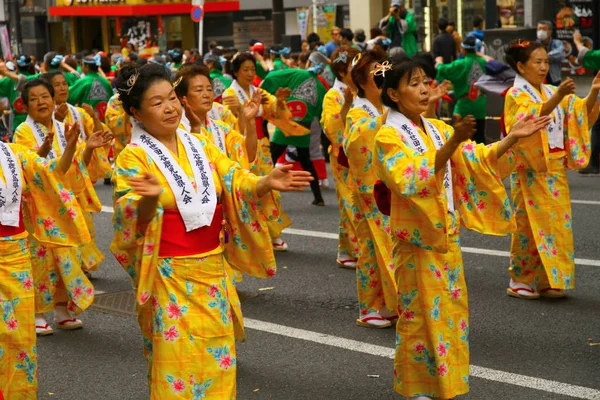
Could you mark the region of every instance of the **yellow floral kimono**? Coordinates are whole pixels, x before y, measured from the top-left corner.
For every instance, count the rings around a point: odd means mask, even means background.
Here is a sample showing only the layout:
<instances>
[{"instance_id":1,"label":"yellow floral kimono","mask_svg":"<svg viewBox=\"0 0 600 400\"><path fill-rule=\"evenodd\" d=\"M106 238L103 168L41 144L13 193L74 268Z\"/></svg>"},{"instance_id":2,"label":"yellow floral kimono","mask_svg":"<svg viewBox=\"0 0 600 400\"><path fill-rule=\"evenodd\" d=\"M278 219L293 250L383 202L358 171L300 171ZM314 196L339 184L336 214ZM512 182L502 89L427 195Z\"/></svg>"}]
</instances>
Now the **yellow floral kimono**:
<instances>
[{"instance_id":1,"label":"yellow floral kimono","mask_svg":"<svg viewBox=\"0 0 600 400\"><path fill-rule=\"evenodd\" d=\"M344 101L343 95L334 86L326 95L323 101L323 112L321 118L321 125L326 135L331 142L330 155L330 164L335 183L336 192L340 213L338 251L338 258L346 256L357 259L359 255L359 246L355 229L355 214L352 209L352 183L353 179L350 176L350 170L338 163L339 148L343 145L344 123L340 114Z\"/></svg>"},{"instance_id":2,"label":"yellow floral kimono","mask_svg":"<svg viewBox=\"0 0 600 400\"><path fill-rule=\"evenodd\" d=\"M395 278L398 286L398 310L399 318L396 329L395 390L405 397L426 396L443 399L449 399L468 392L469 364L469 321L467 291L459 239L459 225L485 234L506 235L514 230L515 225L508 197L502 183L502 177L509 174L515 159L509 154L497 160L497 143L488 147L469 141L463 143L450 159L452 173L448 175L453 207L449 205L444 173L435 173L436 148L429 129L427 133L415 126L426 147L425 153L414 149L411 138L397 127L390 124L397 112L390 112L387 125L383 126L376 136L374 165L378 175L391 191L391 226L394 249ZM437 130L445 143L453 133L453 128L438 120L428 120Z\"/></svg>"},{"instance_id":3,"label":"yellow floral kimono","mask_svg":"<svg viewBox=\"0 0 600 400\"><path fill-rule=\"evenodd\" d=\"M115 94L110 99L108 103L105 115L105 121L107 126L114 136L113 147L113 159L116 160L118 156L125 147L131 141L131 128L130 117L123 109L119 94Z\"/></svg>"},{"instance_id":4,"label":"yellow floral kimono","mask_svg":"<svg viewBox=\"0 0 600 400\"><path fill-rule=\"evenodd\" d=\"M239 131L239 126L237 117L233 113L228 106L221 104L215 101L211 110L208 115L211 119L216 120L222 121L228 125L234 130Z\"/></svg>"},{"instance_id":5,"label":"yellow floral kimono","mask_svg":"<svg viewBox=\"0 0 600 400\"><path fill-rule=\"evenodd\" d=\"M78 123L83 130L81 132L81 137L85 142L94 132L94 119L82 108L69 105L69 109L64 122L69 124ZM99 148L94 151L95 155L93 161L97 164L91 168L88 165L88 171L93 182L106 178L110 178L112 169L108 157L108 148ZM108 126L102 123L103 129L110 130ZM73 115L74 111L78 112L75 119Z\"/></svg>"},{"instance_id":6,"label":"yellow floral kimono","mask_svg":"<svg viewBox=\"0 0 600 400\"><path fill-rule=\"evenodd\" d=\"M305 134L310 132L300 125L293 122L291 113L286 107L282 110L278 110L276 97L261 89L257 88L261 93L266 94L269 100L261 106L262 113L262 117L281 129L291 129L292 132L306 130ZM269 202L264 202L261 211L268 220L268 224L269 233L272 239L279 238L285 228L291 226L292 222L283 210L281 203L281 195L278 193L274 193L275 204L269 204ZM251 165L250 171L258 176L263 176L268 175L273 168L273 164L270 149L270 143L268 137L264 137L258 140L255 160ZM224 91L223 97L232 96L236 98L243 104L243 100L236 91L235 87L230 87Z\"/></svg>"},{"instance_id":7,"label":"yellow floral kimono","mask_svg":"<svg viewBox=\"0 0 600 400\"><path fill-rule=\"evenodd\" d=\"M357 262L356 275L360 316L379 311L384 308L393 311L397 308L397 290L393 275L394 271L394 265L391 254L392 246L389 221L389 217L381 213L377 206L374 196L374 188L377 178L372 165L375 136L382 124L382 117L379 110L375 110L372 116L361 108L355 107L348 112L343 145L348 158L351 176L354 180L353 185L355 189L352 195L352 208L356 223L355 227L360 247L360 255Z\"/></svg>"},{"instance_id":8,"label":"yellow floral kimono","mask_svg":"<svg viewBox=\"0 0 600 400\"><path fill-rule=\"evenodd\" d=\"M550 151L548 130L544 129L530 137L520 140L515 148L517 169L511 176L511 194L517 222L517 231L512 235L511 248L510 274L513 281L529 284L544 284L556 289L573 289L575 282L574 248L570 194L566 170L582 169L588 164L591 152L587 108L584 100L573 95L564 98L558 107L564 116L564 150L557 149ZM527 114L539 115L543 103L535 103L525 90L514 87L506 94L504 115L506 128L508 132L516 122ZM543 101L547 100L546 88L540 93L534 89ZM554 93L555 88L544 85Z\"/></svg>"},{"instance_id":9,"label":"yellow floral kimono","mask_svg":"<svg viewBox=\"0 0 600 400\"><path fill-rule=\"evenodd\" d=\"M212 144L216 146L230 159L238 163L242 169L250 170L250 161L249 163L245 147L245 137L238 132L234 127L220 120L208 120L208 122L202 129L202 136L207 138Z\"/></svg>"},{"instance_id":10,"label":"yellow floral kimono","mask_svg":"<svg viewBox=\"0 0 600 400\"><path fill-rule=\"evenodd\" d=\"M221 246L210 252L187 257L161 258L159 254L163 217L163 210L177 208L175 198L165 177L143 148L134 143L126 147L117 161L115 172L115 208L114 221L115 235L111 248L117 260L131 276L136 292L138 320L144 339L144 349L149 369L149 383L152 399L234 399L236 395L236 354L231 299L232 294L224 267L224 260L239 270L258 277L267 278L276 275L276 265L267 230L257 212L261 201L255 191L258 178L244 170L221 153L219 149L204 139L199 138L210 163L217 193L223 206L224 217L227 222L229 241L226 245L221 232ZM140 197L130 189L128 178L147 172L156 175L164 189L160 197L157 212L144 233L139 231L137 223L137 209ZM190 180L194 182L194 174L182 143L178 140L178 156L172 154Z\"/></svg>"},{"instance_id":11,"label":"yellow floral kimono","mask_svg":"<svg viewBox=\"0 0 600 400\"><path fill-rule=\"evenodd\" d=\"M30 242L33 272L36 285L36 313L43 313L51 311L56 303L64 302L68 300L72 311L79 313L86 309L93 300L93 288L91 296L80 296L72 291L79 286L72 282L84 282L86 287L92 287L91 282L83 275L83 270L94 270L105 258L104 254L98 249L94 240L79 241L73 237L66 246L47 246L31 237ZM101 205L93 186L90 175L102 175L98 170L99 163L94 154L88 168L83 164L82 155L85 146L84 142L80 139L74 160L74 166L70 168L63 181L66 187L75 193L79 206L83 213L90 236L93 237L94 227L92 213L101 212ZM27 123L23 123L17 128L14 138L15 143L20 144L31 150L36 151L39 147L33 131ZM61 153L58 135L54 134L53 151L56 155ZM30 220L26 216L25 220L29 230L36 216L32 215ZM47 128L40 125L43 133L47 134ZM68 299L62 298L66 288ZM57 123L64 128L64 125ZM42 213L36 215L46 215Z\"/></svg>"},{"instance_id":12,"label":"yellow floral kimono","mask_svg":"<svg viewBox=\"0 0 600 400\"><path fill-rule=\"evenodd\" d=\"M28 241L28 231L16 235L0 237L0 309L2 313L0 324L0 390L6 399L20 399L25 400L37 398L37 353L34 315L35 311L34 286L40 284L32 278ZM1 146L10 147L18 162L17 169L23 184L21 211L38 217L32 228L33 235L42 243L59 246L67 244L74 238L83 241L90 239L87 231L77 227L85 227L83 216L73 193L65 188L56 169L56 160L46 161L22 146L14 144ZM79 287L83 292L90 291L93 299L93 288L82 281ZM6 182L9 172L0 167L0 179Z\"/></svg>"}]
</instances>

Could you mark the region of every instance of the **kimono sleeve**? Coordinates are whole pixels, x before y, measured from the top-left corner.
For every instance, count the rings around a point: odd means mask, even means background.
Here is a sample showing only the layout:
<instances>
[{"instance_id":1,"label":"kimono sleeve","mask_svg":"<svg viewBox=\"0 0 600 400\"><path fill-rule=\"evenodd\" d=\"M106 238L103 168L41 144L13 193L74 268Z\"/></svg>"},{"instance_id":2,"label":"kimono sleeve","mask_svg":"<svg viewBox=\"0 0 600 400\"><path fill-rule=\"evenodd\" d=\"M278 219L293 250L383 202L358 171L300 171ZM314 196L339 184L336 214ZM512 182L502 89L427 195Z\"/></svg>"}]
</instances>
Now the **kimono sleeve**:
<instances>
[{"instance_id":1,"label":"kimono sleeve","mask_svg":"<svg viewBox=\"0 0 600 400\"><path fill-rule=\"evenodd\" d=\"M376 156L373 163L378 176L392 192L391 218L393 233L397 239L410 243L419 247L444 253L448 251L447 220L448 213L443 180L443 174L435 172L435 161L436 153L435 149L430 149L424 153L419 153L406 144L395 129L389 126L385 126L380 129L375 138L375 147Z\"/></svg>"},{"instance_id":2,"label":"kimono sleeve","mask_svg":"<svg viewBox=\"0 0 600 400\"><path fill-rule=\"evenodd\" d=\"M114 237L110 248L116 259L130 276L137 294L137 302L143 305L151 296L157 272L157 262L160 238L161 234L163 209L159 201L156 213L143 232L138 225L138 213L141 196L134 192L129 183L131 177L141 176L145 172L150 170L145 153L141 148L130 145L123 150L116 162L113 180L114 186L114 212L113 217Z\"/></svg>"},{"instance_id":3,"label":"kimono sleeve","mask_svg":"<svg viewBox=\"0 0 600 400\"><path fill-rule=\"evenodd\" d=\"M227 124L233 129L239 132L239 128L238 119L234 114L229 108L228 106L222 105L221 104L222 110L221 117L223 122Z\"/></svg>"},{"instance_id":4,"label":"kimono sleeve","mask_svg":"<svg viewBox=\"0 0 600 400\"><path fill-rule=\"evenodd\" d=\"M570 169L581 169L587 166L591 157L589 118L585 99L580 98L574 95L569 95L560 103L565 113L566 135L565 139L566 163L566 167Z\"/></svg>"},{"instance_id":5,"label":"kimono sleeve","mask_svg":"<svg viewBox=\"0 0 600 400\"><path fill-rule=\"evenodd\" d=\"M92 158L89 165L87 167L90 177L93 182L107 178L110 178L112 168L108 158L109 148L105 147L94 149ZM84 126L86 130L86 134L88 138L94 133L94 120L84 109L78 109L83 119ZM102 122L102 129L110 131L106 125Z\"/></svg>"},{"instance_id":6,"label":"kimono sleeve","mask_svg":"<svg viewBox=\"0 0 600 400\"><path fill-rule=\"evenodd\" d=\"M206 140L201 140L212 165L216 170L221 180L223 189L221 196L230 241L225 246L225 256L233 268L237 270L259 278L270 278L276 274L276 264L270 237L265 219L260 210L261 200L272 200L272 194L267 194L263 198L259 198L256 193L256 185L260 178L243 169L220 152L218 148Z\"/></svg>"},{"instance_id":7,"label":"kimono sleeve","mask_svg":"<svg viewBox=\"0 0 600 400\"><path fill-rule=\"evenodd\" d=\"M27 124L23 123L24 124L19 125L15 131L13 138L13 142L21 145L26 148L30 150L35 150L39 147L33 133Z\"/></svg>"},{"instance_id":8,"label":"kimono sleeve","mask_svg":"<svg viewBox=\"0 0 600 400\"><path fill-rule=\"evenodd\" d=\"M487 146L470 141L466 141L456 150L451 158L454 201L455 206L459 211L462 225L469 229L485 234L496 235L505 235L515 230L516 226L512 212L511 204L503 183L501 173L507 173L510 168L505 164L514 165L514 159L510 156L497 157L498 142ZM453 129L445 124L448 128L447 132Z\"/></svg>"},{"instance_id":9,"label":"kimono sleeve","mask_svg":"<svg viewBox=\"0 0 600 400\"><path fill-rule=\"evenodd\" d=\"M545 172L547 169L547 160L549 152L547 134L546 130L542 130L529 137L520 139L514 147L514 150L518 158L522 158L529 168L533 169L536 172ZM505 99L504 116L504 121L507 133L511 131L514 125L528 114L538 117L541 113L542 103L534 103L526 92L513 87L506 95Z\"/></svg>"},{"instance_id":10,"label":"kimono sleeve","mask_svg":"<svg viewBox=\"0 0 600 400\"><path fill-rule=\"evenodd\" d=\"M76 246L90 242L90 235L81 209L75 195L63 181L64 175L60 173L57 167L59 160L46 160L23 146L11 143L11 149L21 160L23 176L26 188L24 192L24 204L29 215L25 219L30 221L34 237L42 244L57 246Z\"/></svg>"},{"instance_id":11,"label":"kimono sleeve","mask_svg":"<svg viewBox=\"0 0 600 400\"><path fill-rule=\"evenodd\" d=\"M83 98L87 89L87 79L83 78L75 81L73 85L69 87L68 104L75 105L83 103Z\"/></svg>"},{"instance_id":12,"label":"kimono sleeve","mask_svg":"<svg viewBox=\"0 0 600 400\"><path fill-rule=\"evenodd\" d=\"M344 141L344 150L347 156L352 176L354 177L357 190L362 193L373 193L374 185L376 181L376 175L372 169L373 157L373 145L375 136L382 124L382 117L371 118L367 113L359 109L354 109L349 112L348 118L348 135Z\"/></svg>"},{"instance_id":13,"label":"kimono sleeve","mask_svg":"<svg viewBox=\"0 0 600 400\"><path fill-rule=\"evenodd\" d=\"M320 121L324 132L331 143L331 154L335 157L337 157L339 153L339 147L342 143L342 136L344 129L344 122L341 117L341 112L342 104L340 103L339 94L330 91L326 95L323 101L323 110Z\"/></svg>"},{"instance_id":14,"label":"kimono sleeve","mask_svg":"<svg viewBox=\"0 0 600 400\"><path fill-rule=\"evenodd\" d=\"M266 90L261 87L259 89L263 95L267 95L268 101L262 105L264 118L266 119L279 129L287 136L303 136L311 133L310 129L306 128L292 120L293 116L285 103L281 106L278 105L276 97L267 90ZM265 80L262 84L268 87L269 81ZM272 88L274 92L277 88Z\"/></svg>"},{"instance_id":15,"label":"kimono sleeve","mask_svg":"<svg viewBox=\"0 0 600 400\"><path fill-rule=\"evenodd\" d=\"M246 138L236 130L231 128L227 124L216 121L222 130L225 136L225 145L229 158L240 165L243 170L250 170L250 164L245 142Z\"/></svg>"},{"instance_id":16,"label":"kimono sleeve","mask_svg":"<svg viewBox=\"0 0 600 400\"><path fill-rule=\"evenodd\" d=\"M120 153L128 144L131 138L131 129L129 117L123 109L120 101L117 96L113 96L109 101L105 115L105 120L106 124L114 136L114 142L113 146L115 160Z\"/></svg>"}]
</instances>

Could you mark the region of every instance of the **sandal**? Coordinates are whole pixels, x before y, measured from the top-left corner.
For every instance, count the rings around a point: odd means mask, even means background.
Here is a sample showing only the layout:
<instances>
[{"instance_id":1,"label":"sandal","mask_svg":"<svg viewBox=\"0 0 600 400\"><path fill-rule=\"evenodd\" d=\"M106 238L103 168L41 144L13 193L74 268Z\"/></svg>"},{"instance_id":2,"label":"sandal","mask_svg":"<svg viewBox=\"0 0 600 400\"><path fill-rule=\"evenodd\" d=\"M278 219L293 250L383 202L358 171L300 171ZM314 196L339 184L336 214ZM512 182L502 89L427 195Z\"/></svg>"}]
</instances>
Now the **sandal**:
<instances>
[{"instance_id":1,"label":"sandal","mask_svg":"<svg viewBox=\"0 0 600 400\"><path fill-rule=\"evenodd\" d=\"M530 300L539 299L540 295L536 290L529 285L524 283L515 282L511 279L509 286L507 290L507 295L513 297L517 298Z\"/></svg>"},{"instance_id":2,"label":"sandal","mask_svg":"<svg viewBox=\"0 0 600 400\"><path fill-rule=\"evenodd\" d=\"M36 336L46 336L51 335L55 332L54 331L50 325L46 323L45 325L37 325L36 323Z\"/></svg>"},{"instance_id":3,"label":"sandal","mask_svg":"<svg viewBox=\"0 0 600 400\"><path fill-rule=\"evenodd\" d=\"M83 327L83 322L80 320L76 318L72 318L70 319L66 319L62 321L56 323L57 328L65 330L72 330L79 329Z\"/></svg>"},{"instance_id":4,"label":"sandal","mask_svg":"<svg viewBox=\"0 0 600 400\"><path fill-rule=\"evenodd\" d=\"M372 313L356 320L358 326L376 329L382 329L386 328L391 327L392 323L377 313Z\"/></svg>"},{"instance_id":5,"label":"sandal","mask_svg":"<svg viewBox=\"0 0 600 400\"><path fill-rule=\"evenodd\" d=\"M272 240L272 244L274 251L279 252L284 252L288 250L288 246L287 243L280 238L279 238Z\"/></svg>"},{"instance_id":6,"label":"sandal","mask_svg":"<svg viewBox=\"0 0 600 400\"><path fill-rule=\"evenodd\" d=\"M349 259L343 260L337 259L336 262L339 267L344 269L348 269L355 270L357 265L357 260L353 259Z\"/></svg>"},{"instance_id":7,"label":"sandal","mask_svg":"<svg viewBox=\"0 0 600 400\"><path fill-rule=\"evenodd\" d=\"M563 298L567 297L567 292L563 289L555 289L548 286L538 290L541 297L552 298Z\"/></svg>"}]
</instances>

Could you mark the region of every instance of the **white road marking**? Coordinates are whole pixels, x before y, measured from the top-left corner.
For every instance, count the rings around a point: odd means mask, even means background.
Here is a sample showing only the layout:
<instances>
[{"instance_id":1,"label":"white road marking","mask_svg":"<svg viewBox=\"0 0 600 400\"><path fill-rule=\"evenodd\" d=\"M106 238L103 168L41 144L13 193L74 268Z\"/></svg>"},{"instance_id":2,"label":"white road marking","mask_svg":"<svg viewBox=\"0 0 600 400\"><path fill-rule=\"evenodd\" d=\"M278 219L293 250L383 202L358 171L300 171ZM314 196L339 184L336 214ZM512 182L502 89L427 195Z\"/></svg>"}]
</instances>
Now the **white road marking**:
<instances>
[{"instance_id":1,"label":"white road marking","mask_svg":"<svg viewBox=\"0 0 600 400\"><path fill-rule=\"evenodd\" d=\"M338 240L338 235L336 234L316 231L293 229L288 228L283 231L284 234L288 234L302 236L331 239ZM503 257L510 257L510 252L504 251L486 249L467 247L461 247L461 250L465 253L471 253L475 254L496 256ZM600 260L583 259L577 258L575 260L576 265L587 266L600 266Z\"/></svg>"},{"instance_id":2,"label":"white road marking","mask_svg":"<svg viewBox=\"0 0 600 400\"><path fill-rule=\"evenodd\" d=\"M386 358L393 359L395 354L395 349L371 344L311 331L245 318L244 323L246 328L283 336L307 341L348 350ZM600 399L600 390L533 377L477 366L471 364L470 376L510 385L519 386L551 393L585 399L596 400Z\"/></svg>"},{"instance_id":3,"label":"white road marking","mask_svg":"<svg viewBox=\"0 0 600 400\"><path fill-rule=\"evenodd\" d=\"M596 201L580 200L571 200L571 203L574 204L594 205L600 205L600 201Z\"/></svg>"},{"instance_id":4,"label":"white road marking","mask_svg":"<svg viewBox=\"0 0 600 400\"><path fill-rule=\"evenodd\" d=\"M338 240L338 234L316 231L286 228L282 233L286 234L318 238ZM462 247L462 252L467 253L505 257L510 257L510 252L504 251L468 247ZM600 267L600 260L585 259L575 258L575 265L586 266L593 266ZM114 211L113 207L102 206L102 212L113 213Z\"/></svg>"}]
</instances>

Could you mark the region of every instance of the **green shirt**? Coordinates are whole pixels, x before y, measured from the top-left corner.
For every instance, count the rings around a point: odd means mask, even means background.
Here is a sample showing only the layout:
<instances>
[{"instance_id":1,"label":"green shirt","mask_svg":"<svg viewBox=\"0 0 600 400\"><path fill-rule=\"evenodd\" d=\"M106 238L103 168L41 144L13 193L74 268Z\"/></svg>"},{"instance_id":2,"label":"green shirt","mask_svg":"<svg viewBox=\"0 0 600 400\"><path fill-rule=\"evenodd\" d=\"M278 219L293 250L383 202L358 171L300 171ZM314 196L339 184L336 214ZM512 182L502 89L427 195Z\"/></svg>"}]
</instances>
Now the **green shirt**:
<instances>
[{"instance_id":1,"label":"green shirt","mask_svg":"<svg viewBox=\"0 0 600 400\"><path fill-rule=\"evenodd\" d=\"M215 100L216 102L222 96L224 91L231 86L233 81L223 75L222 71L216 69L210 70L210 77L212 84Z\"/></svg>"},{"instance_id":2,"label":"green shirt","mask_svg":"<svg viewBox=\"0 0 600 400\"><path fill-rule=\"evenodd\" d=\"M21 93L16 88L17 83L8 77L3 77L5 78L0 79L0 97L4 97L8 98L10 105L12 111L14 116L13 123L13 130L15 130L20 124L26 120L27 114L24 104L21 97Z\"/></svg>"},{"instance_id":3,"label":"green shirt","mask_svg":"<svg viewBox=\"0 0 600 400\"><path fill-rule=\"evenodd\" d=\"M412 13L407 13L405 19L407 26L406 30L403 34L402 39L402 47L405 51L407 56L410 57L414 56L418 52L418 48L416 36L417 28L417 24Z\"/></svg>"},{"instance_id":4,"label":"green shirt","mask_svg":"<svg viewBox=\"0 0 600 400\"><path fill-rule=\"evenodd\" d=\"M485 67L486 63L485 59L474 54L468 54L462 59L456 60L449 64L442 64L437 67L437 75L436 80L440 82L448 80L453 84L455 96L457 100L454 113L464 117L471 115L476 119L485 119L487 112L487 108L486 97L482 95L478 96L476 100L471 100L468 95L472 89L472 85L485 73Z\"/></svg>"},{"instance_id":5,"label":"green shirt","mask_svg":"<svg viewBox=\"0 0 600 400\"><path fill-rule=\"evenodd\" d=\"M279 88L288 88L293 91L287 100L287 106L292 113L294 121L308 128L316 117L320 117L322 110L322 103L326 92L325 88L314 74L306 70L298 69L285 69L287 70L274 71L270 72L262 83L261 88L274 95ZM310 134L302 136L286 136L281 130L277 128L271 138L272 142L283 145L291 145L302 148L306 148L310 147Z\"/></svg>"},{"instance_id":6,"label":"green shirt","mask_svg":"<svg viewBox=\"0 0 600 400\"><path fill-rule=\"evenodd\" d=\"M280 70L284 70L289 68L281 58L276 58L273 63L273 67L275 71Z\"/></svg>"},{"instance_id":7,"label":"green shirt","mask_svg":"<svg viewBox=\"0 0 600 400\"><path fill-rule=\"evenodd\" d=\"M600 50L588 50L585 54L583 60L583 66L590 69L596 70L600 70Z\"/></svg>"},{"instance_id":8,"label":"green shirt","mask_svg":"<svg viewBox=\"0 0 600 400\"><path fill-rule=\"evenodd\" d=\"M104 120L104 115L108 101L113 94L113 91L110 82L95 72L88 72L85 76L76 81L73 85L69 87L69 92L68 103L75 105L89 104L97 113L101 120Z\"/></svg>"},{"instance_id":9,"label":"green shirt","mask_svg":"<svg viewBox=\"0 0 600 400\"><path fill-rule=\"evenodd\" d=\"M260 62L256 61L256 74L261 80L264 79L267 74L262 65Z\"/></svg>"}]
</instances>

